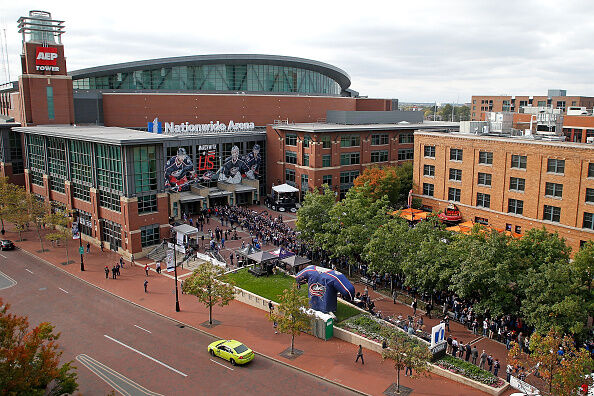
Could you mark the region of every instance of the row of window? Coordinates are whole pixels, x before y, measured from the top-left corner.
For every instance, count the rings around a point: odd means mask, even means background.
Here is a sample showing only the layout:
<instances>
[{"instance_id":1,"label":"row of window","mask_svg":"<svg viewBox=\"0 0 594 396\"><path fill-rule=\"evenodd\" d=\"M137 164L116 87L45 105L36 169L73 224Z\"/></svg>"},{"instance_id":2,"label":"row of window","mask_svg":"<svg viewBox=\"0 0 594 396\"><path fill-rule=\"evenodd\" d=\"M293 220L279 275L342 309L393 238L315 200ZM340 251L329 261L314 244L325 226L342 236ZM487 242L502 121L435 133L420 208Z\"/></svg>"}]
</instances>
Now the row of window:
<instances>
[{"instance_id":1,"label":"row of window","mask_svg":"<svg viewBox=\"0 0 594 396\"><path fill-rule=\"evenodd\" d=\"M356 147L360 146L360 135L340 135L340 147ZM371 134L371 145L373 146L389 144L389 134L385 133L381 134ZM409 144L414 142L414 135L411 131L406 133L402 133L398 135L398 140L399 144ZM287 133L285 139L287 146L297 146L298 139L297 134ZM331 137L325 134L321 139L323 148L331 148ZM303 147L309 147L312 140L309 135L304 135L303 143Z\"/></svg>"},{"instance_id":2,"label":"row of window","mask_svg":"<svg viewBox=\"0 0 594 396\"><path fill-rule=\"evenodd\" d=\"M340 153L340 165L356 165L360 164L360 152L355 152L351 153ZM370 159L371 163L389 162L389 150L378 150L376 151L371 151L371 157ZM398 149L398 161L412 160L414 155L414 149L411 148L407 149ZM291 164L297 164L297 153L293 151L285 151L285 162ZM322 157L322 167L331 167L331 154L324 154ZM303 166L310 166L310 158L309 154L303 154Z\"/></svg>"}]
</instances>

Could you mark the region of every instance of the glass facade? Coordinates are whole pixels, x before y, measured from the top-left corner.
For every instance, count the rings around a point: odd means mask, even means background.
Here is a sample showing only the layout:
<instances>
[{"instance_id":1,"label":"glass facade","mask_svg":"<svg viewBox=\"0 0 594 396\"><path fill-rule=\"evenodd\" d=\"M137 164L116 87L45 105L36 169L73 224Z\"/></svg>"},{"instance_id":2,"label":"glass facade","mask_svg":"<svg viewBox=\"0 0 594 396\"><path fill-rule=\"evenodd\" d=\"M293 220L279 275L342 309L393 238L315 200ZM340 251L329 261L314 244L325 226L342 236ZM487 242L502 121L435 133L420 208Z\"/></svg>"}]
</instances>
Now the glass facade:
<instances>
[{"instance_id":1,"label":"glass facade","mask_svg":"<svg viewBox=\"0 0 594 396\"><path fill-rule=\"evenodd\" d=\"M159 224L152 224L154 225L145 226L141 227L141 243L142 247L152 246L160 243Z\"/></svg>"},{"instance_id":2,"label":"glass facade","mask_svg":"<svg viewBox=\"0 0 594 396\"><path fill-rule=\"evenodd\" d=\"M45 158L44 139L42 136L34 135L27 135L27 151L28 167L30 170L31 182L36 185L43 186L43 175L45 172L45 168L46 162Z\"/></svg>"},{"instance_id":3,"label":"glass facade","mask_svg":"<svg viewBox=\"0 0 594 396\"><path fill-rule=\"evenodd\" d=\"M260 64L212 64L210 65L199 65L164 67L156 67L125 72L114 72L109 75L84 78L73 78L73 89L143 90L217 91L275 92L290 93L340 95L341 87L335 80L318 72L294 67Z\"/></svg>"},{"instance_id":4,"label":"glass facade","mask_svg":"<svg viewBox=\"0 0 594 396\"><path fill-rule=\"evenodd\" d=\"M157 189L157 173L156 146L153 145L149 146L141 146L133 148L134 166L135 190L137 192L151 191Z\"/></svg>"},{"instance_id":5,"label":"glass facade","mask_svg":"<svg viewBox=\"0 0 594 396\"><path fill-rule=\"evenodd\" d=\"M102 144L96 144L96 161L97 183L99 195L99 205L105 208L115 211L121 211L120 196L123 191L123 176L122 171L121 148L117 146Z\"/></svg>"},{"instance_id":6,"label":"glass facade","mask_svg":"<svg viewBox=\"0 0 594 396\"><path fill-rule=\"evenodd\" d=\"M24 165L20 134L19 134L10 130L9 134L10 156L10 160L12 164L12 170L13 174L20 174L24 173Z\"/></svg>"}]
</instances>

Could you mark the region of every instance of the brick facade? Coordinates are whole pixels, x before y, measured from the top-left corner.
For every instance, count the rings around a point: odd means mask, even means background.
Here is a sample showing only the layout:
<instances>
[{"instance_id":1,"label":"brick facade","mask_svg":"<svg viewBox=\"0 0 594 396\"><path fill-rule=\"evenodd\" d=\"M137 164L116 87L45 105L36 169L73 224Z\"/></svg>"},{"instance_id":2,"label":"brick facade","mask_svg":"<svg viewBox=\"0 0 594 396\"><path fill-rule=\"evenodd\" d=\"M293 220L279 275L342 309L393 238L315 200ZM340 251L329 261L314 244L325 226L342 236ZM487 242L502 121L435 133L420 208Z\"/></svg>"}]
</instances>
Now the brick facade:
<instances>
[{"instance_id":1,"label":"brick facade","mask_svg":"<svg viewBox=\"0 0 594 396\"><path fill-rule=\"evenodd\" d=\"M470 107L471 120L476 121L481 121L485 120L485 113L490 112L512 112L519 113L522 106L562 108L565 115L567 108L573 106L590 108L594 107L594 97L572 96L554 96L550 98L546 96L472 96Z\"/></svg>"}]
</instances>

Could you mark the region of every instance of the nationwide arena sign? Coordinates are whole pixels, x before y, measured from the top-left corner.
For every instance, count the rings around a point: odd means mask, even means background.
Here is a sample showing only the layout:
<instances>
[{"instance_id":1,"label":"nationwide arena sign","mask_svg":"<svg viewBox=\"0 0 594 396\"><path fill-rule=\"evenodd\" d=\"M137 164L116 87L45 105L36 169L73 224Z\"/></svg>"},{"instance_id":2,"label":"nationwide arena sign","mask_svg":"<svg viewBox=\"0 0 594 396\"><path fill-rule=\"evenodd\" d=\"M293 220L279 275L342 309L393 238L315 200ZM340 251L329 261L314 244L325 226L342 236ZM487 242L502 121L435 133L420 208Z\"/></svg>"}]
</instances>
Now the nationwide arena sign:
<instances>
[{"instance_id":1,"label":"nationwide arena sign","mask_svg":"<svg viewBox=\"0 0 594 396\"><path fill-rule=\"evenodd\" d=\"M155 118L153 122L148 122L148 132L160 134L177 135L187 135L207 133L218 132L253 131L255 127L254 122L236 123L232 120L227 124L216 121L217 122L211 121L205 124L192 124L188 122L177 124L173 122L167 122L163 123L159 122L158 118Z\"/></svg>"}]
</instances>

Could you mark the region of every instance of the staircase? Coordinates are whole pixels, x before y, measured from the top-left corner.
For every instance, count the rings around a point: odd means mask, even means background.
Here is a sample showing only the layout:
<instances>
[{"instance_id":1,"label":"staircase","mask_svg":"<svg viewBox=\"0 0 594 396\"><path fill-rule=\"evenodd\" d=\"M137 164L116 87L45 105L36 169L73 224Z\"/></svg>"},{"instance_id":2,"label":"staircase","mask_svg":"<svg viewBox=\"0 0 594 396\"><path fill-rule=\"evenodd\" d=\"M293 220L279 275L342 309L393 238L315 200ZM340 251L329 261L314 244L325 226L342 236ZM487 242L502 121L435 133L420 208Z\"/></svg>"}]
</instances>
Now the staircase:
<instances>
[{"instance_id":1,"label":"staircase","mask_svg":"<svg viewBox=\"0 0 594 396\"><path fill-rule=\"evenodd\" d=\"M147 257L152 260L157 261L162 261L166 258L167 254L168 247L167 242L163 241L160 245L157 246L147 254Z\"/></svg>"}]
</instances>

